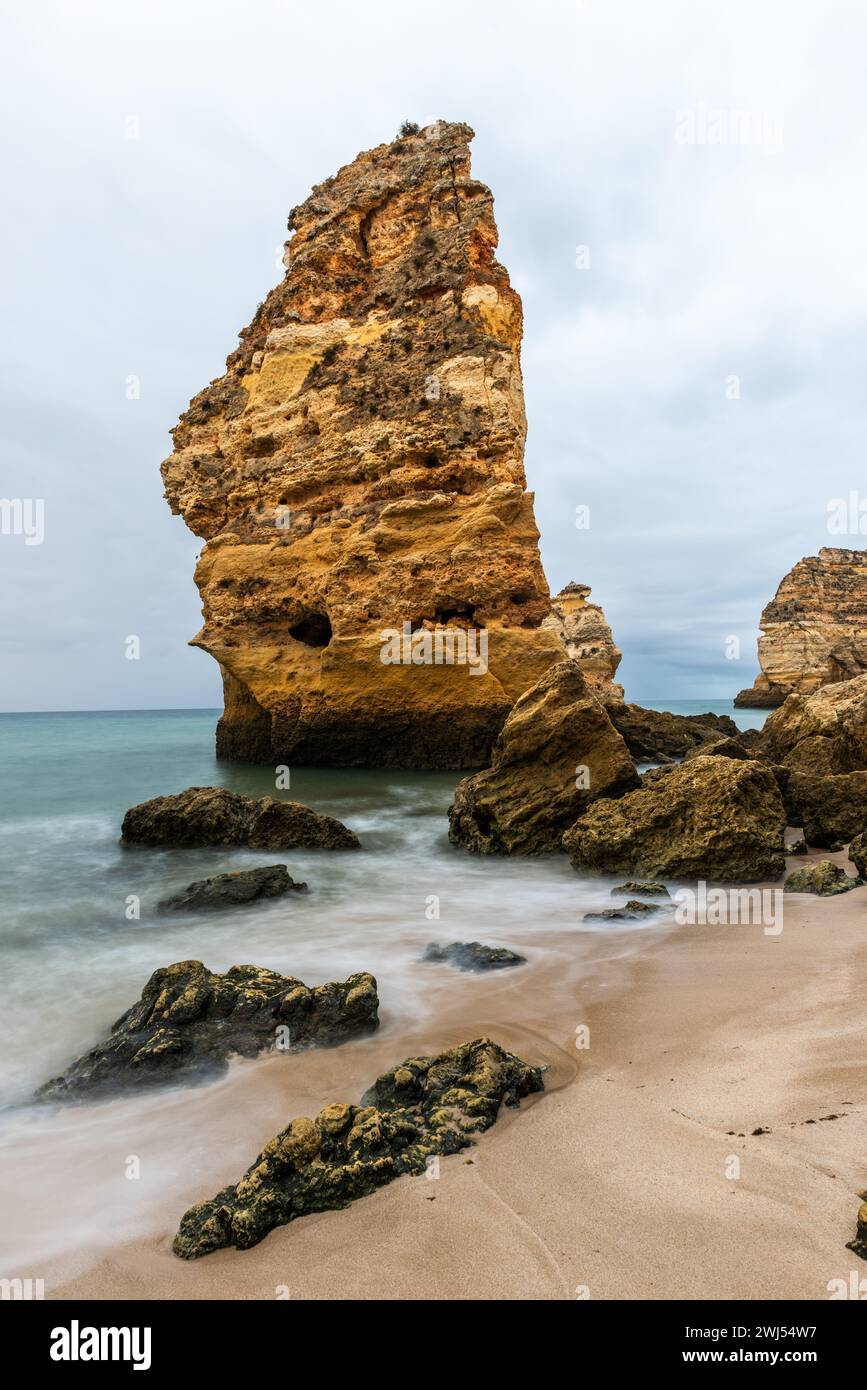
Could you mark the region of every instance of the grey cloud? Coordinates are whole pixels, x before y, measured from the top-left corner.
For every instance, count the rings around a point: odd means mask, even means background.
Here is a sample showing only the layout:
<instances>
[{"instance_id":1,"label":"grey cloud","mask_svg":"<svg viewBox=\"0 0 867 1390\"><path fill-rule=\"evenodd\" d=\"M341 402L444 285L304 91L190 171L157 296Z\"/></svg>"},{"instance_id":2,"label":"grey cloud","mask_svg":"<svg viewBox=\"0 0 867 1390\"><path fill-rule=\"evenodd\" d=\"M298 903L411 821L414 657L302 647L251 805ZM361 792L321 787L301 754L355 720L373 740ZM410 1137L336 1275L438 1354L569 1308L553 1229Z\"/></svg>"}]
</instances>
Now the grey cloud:
<instances>
[{"instance_id":1,"label":"grey cloud","mask_svg":"<svg viewBox=\"0 0 867 1390\"><path fill-rule=\"evenodd\" d=\"M2 537L4 708L213 706L220 701L216 665L186 644L201 624L192 571L200 543L164 505L158 468L179 410L222 366L240 328L274 282L289 207L358 150L392 137L401 119L450 116L475 126L474 170L494 189L503 258L524 298L529 483L535 491L545 567L553 589L574 578L591 584L624 652L622 674L632 697L726 695L753 679L757 618L786 569L827 542L826 502L864 484L867 275L865 268L867 101L862 71L867 15L856 5L811 0L703 7L679 1L525 5L509 0L418 7L382 0L370 7L156 0L144 7L74 0L6 9L8 72L0 103L6 138L0 168L10 208L1 230L6 334L0 363L2 494L46 497L46 543L25 550L19 538ZM674 112L702 103L783 110L783 152L677 145ZM132 631L143 637L142 661L125 662L122 639ZM725 660L726 634L741 635L742 660ZM575 531L577 504L592 506L591 530ZM141 377L141 400L124 399L127 375ZM575 247L590 246L590 270L575 269ZM726 400L725 377L740 377L741 400ZM141 139L125 139L127 116L141 120Z\"/></svg>"}]
</instances>

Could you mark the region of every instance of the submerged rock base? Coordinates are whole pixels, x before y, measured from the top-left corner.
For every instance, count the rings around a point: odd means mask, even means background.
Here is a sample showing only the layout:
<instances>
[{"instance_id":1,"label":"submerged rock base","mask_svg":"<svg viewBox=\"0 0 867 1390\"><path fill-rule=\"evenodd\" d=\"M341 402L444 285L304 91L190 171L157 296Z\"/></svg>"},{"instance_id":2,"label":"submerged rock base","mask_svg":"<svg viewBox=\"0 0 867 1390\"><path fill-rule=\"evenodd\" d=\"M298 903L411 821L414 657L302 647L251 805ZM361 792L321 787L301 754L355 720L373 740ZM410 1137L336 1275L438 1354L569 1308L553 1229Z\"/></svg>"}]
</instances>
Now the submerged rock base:
<instances>
[{"instance_id":1,"label":"submerged rock base","mask_svg":"<svg viewBox=\"0 0 867 1390\"><path fill-rule=\"evenodd\" d=\"M449 944L429 943L422 957L424 961L450 964L463 971L485 971L506 968L526 963L526 958L506 948L489 946L478 942L453 942Z\"/></svg>"},{"instance_id":2,"label":"submerged rock base","mask_svg":"<svg viewBox=\"0 0 867 1390\"><path fill-rule=\"evenodd\" d=\"M471 1137L495 1124L502 1103L514 1106L526 1095L543 1090L542 1073L483 1037L433 1057L412 1058L380 1077L357 1105L331 1104L314 1118L296 1118L268 1144L237 1185L226 1187L212 1199L190 1208L183 1217L172 1248L179 1257L192 1260L222 1247L251 1248L276 1227L312 1212L340 1208L403 1174L424 1172L430 1158L457 1153L474 1142Z\"/></svg>"},{"instance_id":3,"label":"submerged rock base","mask_svg":"<svg viewBox=\"0 0 867 1390\"><path fill-rule=\"evenodd\" d=\"M184 890L161 901L158 905L161 911L209 910L244 905L264 899L282 896L291 891L304 892L307 888L306 883L294 881L285 865L277 864L249 870L224 873L191 883Z\"/></svg>"},{"instance_id":4,"label":"submerged rock base","mask_svg":"<svg viewBox=\"0 0 867 1390\"><path fill-rule=\"evenodd\" d=\"M268 796L257 800L221 787L191 787L180 793L157 797L128 809L122 824L122 844L128 845L163 846L174 848L232 845L266 849L321 848L359 848L358 837L335 818L318 813L298 802L284 801Z\"/></svg>"}]
</instances>

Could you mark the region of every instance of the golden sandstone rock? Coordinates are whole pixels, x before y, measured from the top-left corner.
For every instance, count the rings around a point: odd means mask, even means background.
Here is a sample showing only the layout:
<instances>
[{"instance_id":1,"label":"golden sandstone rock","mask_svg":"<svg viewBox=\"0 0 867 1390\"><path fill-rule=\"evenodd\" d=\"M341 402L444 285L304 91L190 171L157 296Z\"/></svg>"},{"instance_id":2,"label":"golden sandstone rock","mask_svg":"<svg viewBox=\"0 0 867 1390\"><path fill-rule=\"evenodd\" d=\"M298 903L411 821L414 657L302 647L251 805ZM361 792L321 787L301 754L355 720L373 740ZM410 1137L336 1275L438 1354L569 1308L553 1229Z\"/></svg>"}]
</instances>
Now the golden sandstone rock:
<instances>
[{"instance_id":1,"label":"golden sandstone rock","mask_svg":"<svg viewBox=\"0 0 867 1390\"><path fill-rule=\"evenodd\" d=\"M758 654L761 671L753 687L739 693L734 703L742 707L778 707L789 693L809 694L823 686L853 678L867 670L867 551L823 547L817 556L803 558L783 579L772 602L763 611L760 624L763 633L758 642Z\"/></svg>"},{"instance_id":2,"label":"golden sandstone rock","mask_svg":"<svg viewBox=\"0 0 867 1390\"><path fill-rule=\"evenodd\" d=\"M623 687L613 681L623 654L615 644L603 611L597 604L587 602L591 589L588 585L571 582L553 598L552 612L543 622L543 627L550 628L558 633L569 657L579 666L589 686L594 690L610 699L623 700Z\"/></svg>"},{"instance_id":3,"label":"golden sandstone rock","mask_svg":"<svg viewBox=\"0 0 867 1390\"><path fill-rule=\"evenodd\" d=\"M360 155L290 213L285 278L261 304L221 377L198 394L173 432L175 451L162 465L167 501L206 542L196 573L205 623L193 641L221 663L226 706L216 734L218 754L228 758L352 765L471 767L487 764L493 742L516 699L564 654L559 632L544 623L552 611L522 459L526 430L520 362L522 306L494 252L498 239L490 190L471 176L467 125L441 122Z\"/></svg>"}]
</instances>

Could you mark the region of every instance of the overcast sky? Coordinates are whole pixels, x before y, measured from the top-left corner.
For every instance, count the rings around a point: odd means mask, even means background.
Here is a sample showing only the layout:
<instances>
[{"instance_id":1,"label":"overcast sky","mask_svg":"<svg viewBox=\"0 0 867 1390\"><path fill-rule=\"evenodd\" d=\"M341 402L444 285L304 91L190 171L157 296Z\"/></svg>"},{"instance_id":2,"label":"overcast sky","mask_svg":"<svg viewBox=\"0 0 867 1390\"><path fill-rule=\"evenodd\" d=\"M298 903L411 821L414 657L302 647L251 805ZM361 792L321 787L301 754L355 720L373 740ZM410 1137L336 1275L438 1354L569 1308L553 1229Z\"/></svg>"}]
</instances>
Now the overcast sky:
<instances>
[{"instance_id":1,"label":"overcast sky","mask_svg":"<svg viewBox=\"0 0 867 1390\"><path fill-rule=\"evenodd\" d=\"M169 430L194 393L221 372L238 332L276 281L288 209L359 151L394 137L401 120L462 119L474 126L473 172L493 188L502 259L525 301L524 377L530 429L526 462L552 592L571 579L591 584L625 655L620 671L630 699L725 697L753 680L758 614L794 561L826 544L866 544L827 534L827 503L867 484L864 460L867 368L867 9L855 0L726 0L726 4L671 0L437 0L436 4L270 0L2 0L5 73L0 95L3 129L1 496L45 499L44 543L0 534L4 710L212 706L221 703L217 664L185 644L201 624L192 568L200 544L164 504L158 464L170 449ZM141 637L141 660L125 660L125 638ZM576 529L576 507L590 507L590 528ZM741 639L741 660L726 658L728 637ZM128 399L128 377L140 379L140 399Z\"/></svg>"}]
</instances>

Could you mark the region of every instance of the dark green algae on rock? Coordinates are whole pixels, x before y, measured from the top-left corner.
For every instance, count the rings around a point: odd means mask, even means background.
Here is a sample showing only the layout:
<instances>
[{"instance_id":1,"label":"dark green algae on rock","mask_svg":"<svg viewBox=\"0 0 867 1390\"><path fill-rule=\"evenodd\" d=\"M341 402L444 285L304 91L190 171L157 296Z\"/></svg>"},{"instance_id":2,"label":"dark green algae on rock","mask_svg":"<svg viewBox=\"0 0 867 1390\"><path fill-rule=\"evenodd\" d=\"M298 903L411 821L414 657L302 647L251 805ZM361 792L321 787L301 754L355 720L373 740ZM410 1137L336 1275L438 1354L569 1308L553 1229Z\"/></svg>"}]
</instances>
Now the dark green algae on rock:
<instances>
[{"instance_id":1,"label":"dark green algae on rock","mask_svg":"<svg viewBox=\"0 0 867 1390\"><path fill-rule=\"evenodd\" d=\"M356 849L360 847L359 838L336 818L316 812L302 803L279 800L269 795L257 799L218 786L186 788L183 792L155 797L128 809L122 821L121 842L124 846L181 848L218 846L243 846L253 849L287 850L292 849Z\"/></svg>"},{"instance_id":2,"label":"dark green algae on rock","mask_svg":"<svg viewBox=\"0 0 867 1390\"><path fill-rule=\"evenodd\" d=\"M314 1118L297 1117L270 1142L236 1185L226 1187L212 1199L193 1206L183 1216L173 1244L175 1255L190 1260L224 1247L251 1248L276 1227L313 1212L342 1208L402 1175L423 1173L429 1157L452 1155L473 1144L473 1136L494 1125L502 1104L517 1106L523 1097L543 1090L542 1069L530 1066L488 1038L480 1038L431 1057L412 1057L379 1078L357 1104L331 1104Z\"/></svg>"},{"instance_id":3,"label":"dark green algae on rock","mask_svg":"<svg viewBox=\"0 0 867 1390\"><path fill-rule=\"evenodd\" d=\"M842 867L827 860L822 860L797 869L787 877L784 884L784 891L810 893L820 896L833 896L850 891L859 886L859 880L849 876Z\"/></svg>"},{"instance_id":4,"label":"dark green algae on rock","mask_svg":"<svg viewBox=\"0 0 867 1390\"><path fill-rule=\"evenodd\" d=\"M282 896L292 891L307 892L307 883L295 881L289 874L286 865L276 864L253 869L223 873L190 883L185 889L159 902L157 907L161 911L213 910L246 905L260 900Z\"/></svg>"},{"instance_id":5,"label":"dark green algae on rock","mask_svg":"<svg viewBox=\"0 0 867 1390\"><path fill-rule=\"evenodd\" d=\"M331 1046L374 1031L378 1026L377 980L365 971L342 981L307 987L302 981L256 965L234 965L223 975L212 973L200 961L188 960L156 970L145 985L140 1000L115 1023L106 1038L72 1064L63 1074L45 1083L35 1094L42 1101L83 1100L178 1080L207 1079L226 1070L230 1055L252 1058L280 1044L281 1050L290 1051L309 1046Z\"/></svg>"},{"instance_id":6,"label":"dark green algae on rock","mask_svg":"<svg viewBox=\"0 0 867 1390\"><path fill-rule=\"evenodd\" d=\"M463 971L482 972L512 967L525 963L527 958L506 948L489 946L478 942L455 942L444 944L431 942L426 948L421 959L426 962L447 963Z\"/></svg>"}]
</instances>

